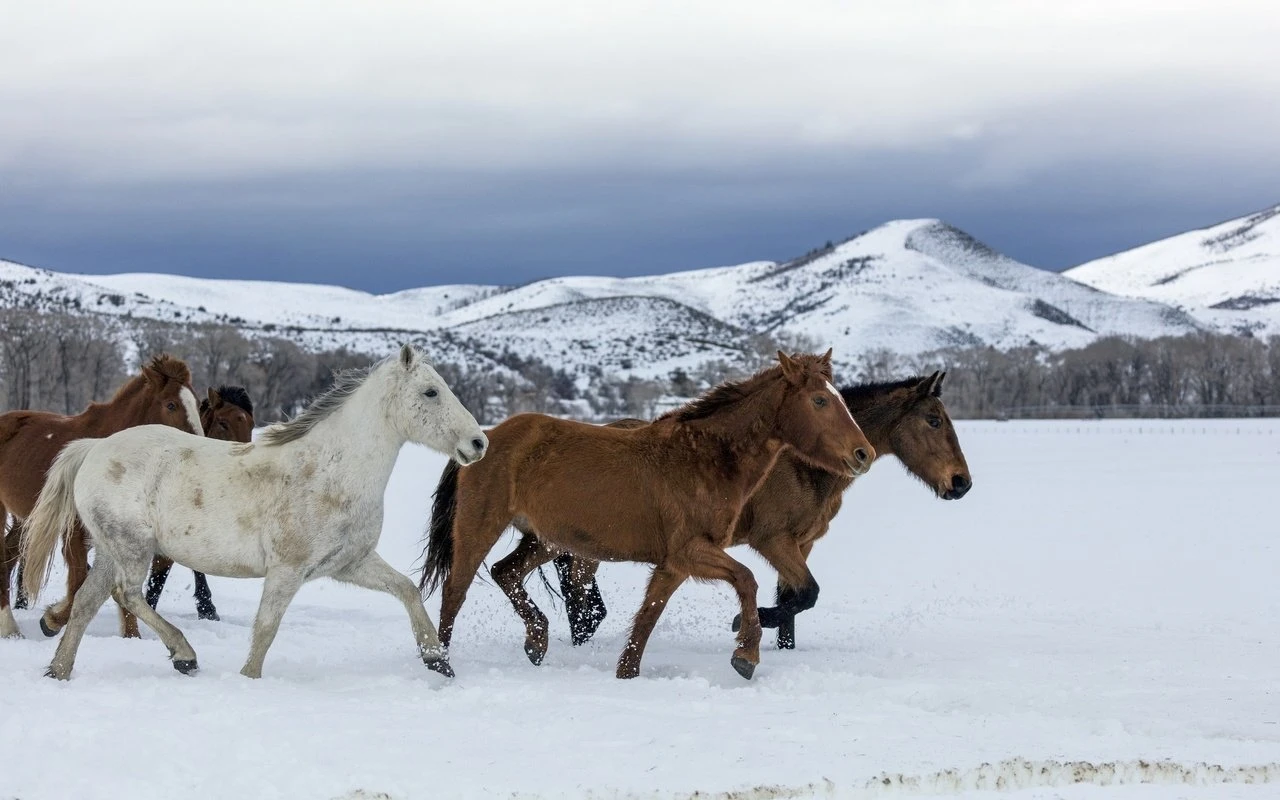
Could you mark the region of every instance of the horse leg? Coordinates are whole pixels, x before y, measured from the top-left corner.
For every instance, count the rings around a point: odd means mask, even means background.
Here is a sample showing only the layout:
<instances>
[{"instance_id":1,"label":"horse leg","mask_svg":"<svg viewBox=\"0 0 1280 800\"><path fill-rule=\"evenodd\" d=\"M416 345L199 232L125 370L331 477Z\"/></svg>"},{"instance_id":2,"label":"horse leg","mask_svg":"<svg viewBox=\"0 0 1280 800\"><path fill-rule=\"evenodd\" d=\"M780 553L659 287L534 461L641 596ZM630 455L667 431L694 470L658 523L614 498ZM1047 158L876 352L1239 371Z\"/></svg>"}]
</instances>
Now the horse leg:
<instances>
[{"instance_id":1,"label":"horse leg","mask_svg":"<svg viewBox=\"0 0 1280 800\"><path fill-rule=\"evenodd\" d=\"M124 569L124 580L117 584L111 594L119 605L133 616L135 628L137 618L141 618L157 634L168 650L174 668L184 674L191 674L198 669L197 657L189 642L179 629L160 616L145 600L141 587L146 580L149 563L145 560L135 565L130 565Z\"/></svg>"},{"instance_id":2,"label":"horse leg","mask_svg":"<svg viewBox=\"0 0 1280 800\"><path fill-rule=\"evenodd\" d=\"M41 631L48 637L56 636L67 623L73 610L74 597L89 573L88 554L88 537L82 525L78 520L70 535L64 538L62 552L68 568L66 581L67 593L63 600L56 604L47 607L40 620Z\"/></svg>"},{"instance_id":3,"label":"horse leg","mask_svg":"<svg viewBox=\"0 0 1280 800\"><path fill-rule=\"evenodd\" d=\"M19 559L19 523L14 519L12 526L7 532L3 531L6 515L4 507L0 505L0 638L21 638L21 634L10 607L10 583L13 570ZM19 576L19 586L22 581Z\"/></svg>"},{"instance_id":4,"label":"horse leg","mask_svg":"<svg viewBox=\"0 0 1280 800\"><path fill-rule=\"evenodd\" d=\"M72 670L80 643L87 626L110 595L113 585L116 581L115 568L109 557L99 552L96 568L91 571L80 587L68 622L56 649L54 657L45 674L49 677L67 681Z\"/></svg>"},{"instance_id":5,"label":"horse leg","mask_svg":"<svg viewBox=\"0 0 1280 800\"><path fill-rule=\"evenodd\" d=\"M424 606L421 595L412 580L392 567L374 552L358 563L345 569L334 577L339 580L352 583L362 587L390 594L400 600L408 613L413 633L422 659L427 668L452 678L454 674L448 661L447 653Z\"/></svg>"},{"instance_id":6,"label":"horse leg","mask_svg":"<svg viewBox=\"0 0 1280 800\"><path fill-rule=\"evenodd\" d=\"M607 609L603 602L595 576L600 563L566 552L559 555L554 562L558 574L560 586L571 628L571 639L574 646L584 645L594 634L607 615Z\"/></svg>"},{"instance_id":7,"label":"horse leg","mask_svg":"<svg viewBox=\"0 0 1280 800\"><path fill-rule=\"evenodd\" d=\"M548 646L548 619L530 598L524 587L525 577L535 569L551 560L557 552L544 544L536 535L525 532L514 551L491 567L490 573L495 582L504 592L526 627L525 652L532 664L539 665L545 656Z\"/></svg>"},{"instance_id":8,"label":"horse leg","mask_svg":"<svg viewBox=\"0 0 1280 800\"><path fill-rule=\"evenodd\" d=\"M260 678L265 655L275 637L285 611L304 581L302 573L296 570L279 567L268 570L264 582L262 597L255 618L250 653L241 671L245 677Z\"/></svg>"},{"instance_id":9,"label":"horse leg","mask_svg":"<svg viewBox=\"0 0 1280 800\"><path fill-rule=\"evenodd\" d=\"M460 503L452 534L453 542L453 555L449 572L443 582L439 632L440 640L446 648L450 646L454 622L466 597L470 585L484 558L496 543L509 523L510 518L494 512L481 502Z\"/></svg>"},{"instance_id":10,"label":"horse leg","mask_svg":"<svg viewBox=\"0 0 1280 800\"><path fill-rule=\"evenodd\" d=\"M658 565L652 572L643 602L633 621L632 630L619 660L616 670L616 677L622 679L638 677L641 659L649 637L671 595L687 579L688 574L671 569L669 565Z\"/></svg>"},{"instance_id":11,"label":"horse leg","mask_svg":"<svg viewBox=\"0 0 1280 800\"><path fill-rule=\"evenodd\" d=\"M678 568L685 570L696 579L726 581L734 588L740 602L742 619L737 638L737 646L730 663L743 678L750 679L759 660L759 645L762 634L759 614L756 604L758 585L751 571L708 540L695 537L673 560Z\"/></svg>"},{"instance_id":12,"label":"horse leg","mask_svg":"<svg viewBox=\"0 0 1280 800\"><path fill-rule=\"evenodd\" d=\"M198 618L204 620L219 621L220 619L213 601L206 574L194 570L196 607Z\"/></svg>"},{"instance_id":13,"label":"horse leg","mask_svg":"<svg viewBox=\"0 0 1280 800\"><path fill-rule=\"evenodd\" d=\"M795 649L795 620L798 613L812 608L816 603L818 587L815 580L812 584L812 590L807 592L783 585L780 577L776 598L777 604L796 608L795 612L785 616L779 621L776 646L780 649ZM814 544L812 540L800 546L801 553L806 562Z\"/></svg>"},{"instance_id":14,"label":"horse leg","mask_svg":"<svg viewBox=\"0 0 1280 800\"><path fill-rule=\"evenodd\" d=\"M161 555L155 555L152 561L146 591L146 599L149 606L156 608L173 565L173 561Z\"/></svg>"},{"instance_id":15,"label":"horse leg","mask_svg":"<svg viewBox=\"0 0 1280 800\"><path fill-rule=\"evenodd\" d=\"M762 607L757 610L763 628L779 628L779 647L790 649L794 647L794 618L796 614L813 607L817 599L819 587L806 565L807 550L792 535L782 534L751 542L753 546L779 574L775 607ZM783 644L783 629L791 632L790 648ZM733 630L738 631L741 621L740 614L733 621Z\"/></svg>"}]
</instances>

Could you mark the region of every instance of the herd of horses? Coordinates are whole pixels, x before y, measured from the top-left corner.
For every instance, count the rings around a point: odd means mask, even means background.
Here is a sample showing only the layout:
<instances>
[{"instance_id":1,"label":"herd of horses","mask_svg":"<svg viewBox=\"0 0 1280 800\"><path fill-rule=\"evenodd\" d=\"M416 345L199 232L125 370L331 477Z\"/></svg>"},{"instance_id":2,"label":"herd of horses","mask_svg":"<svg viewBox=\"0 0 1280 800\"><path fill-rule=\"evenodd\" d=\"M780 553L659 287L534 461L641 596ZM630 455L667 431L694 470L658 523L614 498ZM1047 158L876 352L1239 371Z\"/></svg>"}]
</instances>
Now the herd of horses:
<instances>
[{"instance_id":1,"label":"herd of horses","mask_svg":"<svg viewBox=\"0 0 1280 800\"><path fill-rule=\"evenodd\" d=\"M66 596L39 617L45 636L62 634L47 675L67 679L86 627L109 596L119 605L122 635L138 636L137 618L154 630L182 674L197 670L197 655L181 631L154 609L174 562L195 570L197 615L218 619L204 574L265 579L243 674L258 678L284 612L303 583L326 576L391 594L404 604L420 656L429 669L452 676L448 648L457 616L479 567L507 528L517 528L520 543L489 571L525 625L525 653L537 665L548 648L548 620L524 588L529 575L554 562L575 646L591 639L607 612L595 577L600 561L636 561L654 566L617 667L618 678L638 676L647 640L674 591L688 578L728 582L739 601L731 666L748 680L759 663L762 628L777 628L779 648L795 647L795 616L815 606L819 588L807 560L840 508L845 490L881 456L894 455L939 498L959 499L973 483L941 396L945 373L836 389L830 354L778 354L777 363L744 380L728 382L651 421L625 419L601 426L526 412L484 431L418 349L409 345L368 369L339 373L329 389L292 420L265 427L254 440L253 403L241 387L218 387L198 404L186 363L165 354L152 359L109 400L74 416L22 410L0 415L0 524L9 519L0 554L0 637L21 636L10 606L12 572L31 599L46 584L57 550L67 563ZM435 489L418 585L375 553L383 522L383 497L398 451L410 441L451 457ZM775 605L758 608L756 578L727 549L741 543L754 548L778 573ZM438 631L421 598L443 588Z\"/></svg>"}]
</instances>

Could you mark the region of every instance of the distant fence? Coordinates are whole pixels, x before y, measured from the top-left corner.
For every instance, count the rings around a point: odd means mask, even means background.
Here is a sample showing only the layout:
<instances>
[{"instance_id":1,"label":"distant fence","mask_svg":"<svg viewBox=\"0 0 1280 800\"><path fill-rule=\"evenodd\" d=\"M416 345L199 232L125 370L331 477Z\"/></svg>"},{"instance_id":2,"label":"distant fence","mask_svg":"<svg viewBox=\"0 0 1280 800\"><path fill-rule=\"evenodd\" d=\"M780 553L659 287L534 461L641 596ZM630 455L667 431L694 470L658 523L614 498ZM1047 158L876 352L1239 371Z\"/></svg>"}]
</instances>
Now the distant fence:
<instances>
[{"instance_id":1,"label":"distant fence","mask_svg":"<svg viewBox=\"0 0 1280 800\"><path fill-rule=\"evenodd\" d=\"M1139 404L1135 405L1107 405L1103 406L1085 405L1027 406L1001 409L992 415L956 415L971 419L993 418L999 420L1024 419L1167 419L1258 418L1280 417L1280 405L1221 405L1199 404L1162 405L1156 404Z\"/></svg>"}]
</instances>

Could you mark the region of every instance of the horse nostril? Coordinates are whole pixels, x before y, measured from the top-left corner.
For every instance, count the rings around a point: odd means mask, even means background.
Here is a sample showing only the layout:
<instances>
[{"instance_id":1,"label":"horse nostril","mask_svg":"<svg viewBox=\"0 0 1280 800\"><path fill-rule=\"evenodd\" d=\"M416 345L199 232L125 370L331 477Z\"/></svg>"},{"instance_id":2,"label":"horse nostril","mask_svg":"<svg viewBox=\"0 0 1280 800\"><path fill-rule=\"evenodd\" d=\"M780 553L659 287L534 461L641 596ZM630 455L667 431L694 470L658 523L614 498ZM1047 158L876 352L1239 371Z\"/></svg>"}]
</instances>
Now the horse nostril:
<instances>
[{"instance_id":1,"label":"horse nostril","mask_svg":"<svg viewBox=\"0 0 1280 800\"><path fill-rule=\"evenodd\" d=\"M969 478L961 474L957 474L953 476L951 484L954 491L965 492L971 487L971 482Z\"/></svg>"},{"instance_id":2,"label":"horse nostril","mask_svg":"<svg viewBox=\"0 0 1280 800\"><path fill-rule=\"evenodd\" d=\"M854 452L854 457L859 464L866 464L869 460L869 453L863 448L857 448Z\"/></svg>"},{"instance_id":3,"label":"horse nostril","mask_svg":"<svg viewBox=\"0 0 1280 800\"><path fill-rule=\"evenodd\" d=\"M472 438L471 443L472 447L477 451L482 451L485 447L485 441L480 438Z\"/></svg>"}]
</instances>

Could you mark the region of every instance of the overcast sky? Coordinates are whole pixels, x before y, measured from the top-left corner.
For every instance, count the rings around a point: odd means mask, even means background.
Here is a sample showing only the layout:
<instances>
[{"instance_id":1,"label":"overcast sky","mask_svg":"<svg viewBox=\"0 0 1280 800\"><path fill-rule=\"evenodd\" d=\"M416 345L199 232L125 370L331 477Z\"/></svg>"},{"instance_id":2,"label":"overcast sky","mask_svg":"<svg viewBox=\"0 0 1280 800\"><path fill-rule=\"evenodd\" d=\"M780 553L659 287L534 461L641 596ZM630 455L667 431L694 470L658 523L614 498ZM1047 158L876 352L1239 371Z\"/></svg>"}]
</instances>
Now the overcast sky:
<instances>
[{"instance_id":1,"label":"overcast sky","mask_svg":"<svg viewBox=\"0 0 1280 800\"><path fill-rule=\"evenodd\" d=\"M896 217L942 217L1014 258L1055 269L1280 202L1280 7L1268 2L1078 1L710 2L504 2L63 3L40 0L0 8L0 256L68 272L148 271L330 282L377 291L442 282L515 283L558 274L634 274L789 257Z\"/></svg>"}]
</instances>

